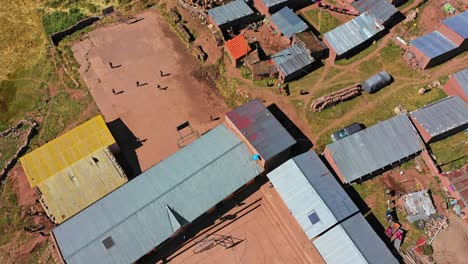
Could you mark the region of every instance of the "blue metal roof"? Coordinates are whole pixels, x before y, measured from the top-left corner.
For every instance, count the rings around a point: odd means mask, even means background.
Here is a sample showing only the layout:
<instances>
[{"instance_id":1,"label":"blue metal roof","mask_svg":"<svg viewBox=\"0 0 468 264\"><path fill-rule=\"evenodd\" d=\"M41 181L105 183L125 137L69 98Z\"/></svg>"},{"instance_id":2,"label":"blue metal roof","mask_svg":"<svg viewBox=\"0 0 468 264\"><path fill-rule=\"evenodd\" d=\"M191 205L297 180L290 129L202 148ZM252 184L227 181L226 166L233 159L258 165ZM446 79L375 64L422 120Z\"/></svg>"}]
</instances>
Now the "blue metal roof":
<instances>
[{"instance_id":1,"label":"blue metal roof","mask_svg":"<svg viewBox=\"0 0 468 264\"><path fill-rule=\"evenodd\" d=\"M468 108L465 102L460 97L456 96L457 97L448 97L416 110L411 113L411 117L417 121L432 137L443 134L451 130L466 126L468 123Z\"/></svg>"},{"instance_id":2,"label":"blue metal roof","mask_svg":"<svg viewBox=\"0 0 468 264\"><path fill-rule=\"evenodd\" d=\"M192 221L259 174L263 169L252 159L248 148L236 135L223 125L221 125L143 173L54 229L53 233L65 262L69 264L80 263L133 263L171 236L181 225ZM111 236L115 245L109 249L105 248L102 241Z\"/></svg>"},{"instance_id":3,"label":"blue metal roof","mask_svg":"<svg viewBox=\"0 0 468 264\"><path fill-rule=\"evenodd\" d=\"M291 38L294 33L299 33L304 31L309 28L306 23L300 18L288 7L281 8L282 9L270 16L270 20L273 24L277 26L281 33L286 37Z\"/></svg>"},{"instance_id":4,"label":"blue metal roof","mask_svg":"<svg viewBox=\"0 0 468 264\"><path fill-rule=\"evenodd\" d=\"M332 47L337 55L341 55L349 51L373 37L385 28L383 26L378 24L373 17L365 13L340 26L324 34L324 37Z\"/></svg>"},{"instance_id":5,"label":"blue metal roof","mask_svg":"<svg viewBox=\"0 0 468 264\"><path fill-rule=\"evenodd\" d=\"M267 160L275 156L293 146L296 142L292 136L288 132L265 106L258 100L253 100L225 114L227 117L253 147L264 160Z\"/></svg>"},{"instance_id":6,"label":"blue metal roof","mask_svg":"<svg viewBox=\"0 0 468 264\"><path fill-rule=\"evenodd\" d=\"M312 242L313 243L327 264L341 264L345 263L360 264L397 264L399 263L385 244L374 231L362 214L358 213L340 224L334 227L318 238Z\"/></svg>"},{"instance_id":7,"label":"blue metal roof","mask_svg":"<svg viewBox=\"0 0 468 264\"><path fill-rule=\"evenodd\" d=\"M389 119L326 146L327 147L337 167L343 176L345 182L351 182L381 169L391 164L398 162L403 159L421 151L424 145L407 115L403 114Z\"/></svg>"},{"instance_id":8,"label":"blue metal roof","mask_svg":"<svg viewBox=\"0 0 468 264\"><path fill-rule=\"evenodd\" d=\"M262 0L263 3L268 7L272 7L283 3L288 2L288 0Z\"/></svg>"},{"instance_id":9,"label":"blue metal roof","mask_svg":"<svg viewBox=\"0 0 468 264\"><path fill-rule=\"evenodd\" d=\"M285 76L287 76L303 69L311 65L315 61L310 54L309 50L299 43L296 43L290 47L283 50L271 56L273 60L279 71L283 72Z\"/></svg>"},{"instance_id":10,"label":"blue metal roof","mask_svg":"<svg viewBox=\"0 0 468 264\"><path fill-rule=\"evenodd\" d=\"M310 151L289 160L268 174L267 176L291 212L308 237L312 239L342 220L359 211L356 206L346 193L315 152ZM313 224L309 219L309 215L314 212L320 221Z\"/></svg>"},{"instance_id":11,"label":"blue metal roof","mask_svg":"<svg viewBox=\"0 0 468 264\"><path fill-rule=\"evenodd\" d=\"M458 82L465 94L466 95L468 95L468 68L465 69L453 74L453 78L455 78L457 82Z\"/></svg>"},{"instance_id":12,"label":"blue metal roof","mask_svg":"<svg viewBox=\"0 0 468 264\"><path fill-rule=\"evenodd\" d=\"M468 38L468 11L464 11L464 12L446 19L441 22L444 24L455 32L461 36L466 39Z\"/></svg>"},{"instance_id":13,"label":"blue metal roof","mask_svg":"<svg viewBox=\"0 0 468 264\"><path fill-rule=\"evenodd\" d=\"M208 10L208 14L213 18L218 26L222 25L241 18L251 15L255 12L248 6L244 0L237 0L227 4L217 7Z\"/></svg>"},{"instance_id":14,"label":"blue metal roof","mask_svg":"<svg viewBox=\"0 0 468 264\"><path fill-rule=\"evenodd\" d=\"M399 11L391 4L385 0L359 0L358 1L354 1L351 5L358 10L361 14L366 13L375 18L378 23L382 24L388 21L394 14Z\"/></svg>"},{"instance_id":15,"label":"blue metal roof","mask_svg":"<svg viewBox=\"0 0 468 264\"><path fill-rule=\"evenodd\" d=\"M413 40L413 41L409 42L418 49L427 57L431 59L437 57L453 50L457 48L457 46L447 38L438 31L433 32L429 33Z\"/></svg>"}]
</instances>

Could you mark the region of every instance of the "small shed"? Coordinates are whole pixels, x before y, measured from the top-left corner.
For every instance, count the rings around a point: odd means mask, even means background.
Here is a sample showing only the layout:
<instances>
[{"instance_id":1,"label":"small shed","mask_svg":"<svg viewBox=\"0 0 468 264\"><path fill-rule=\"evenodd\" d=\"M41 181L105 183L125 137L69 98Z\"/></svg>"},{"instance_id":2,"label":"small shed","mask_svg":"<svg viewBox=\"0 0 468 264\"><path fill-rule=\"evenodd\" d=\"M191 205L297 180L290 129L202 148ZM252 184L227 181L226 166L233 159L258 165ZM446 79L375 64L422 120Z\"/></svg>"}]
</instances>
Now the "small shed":
<instances>
[{"instance_id":1,"label":"small shed","mask_svg":"<svg viewBox=\"0 0 468 264\"><path fill-rule=\"evenodd\" d=\"M456 96L454 97L448 97L411 112L410 116L420 135L426 143L431 143L462 131L468 128L468 108L467 103L463 101L460 97Z\"/></svg>"},{"instance_id":2,"label":"small shed","mask_svg":"<svg viewBox=\"0 0 468 264\"><path fill-rule=\"evenodd\" d=\"M285 6L284 8L270 16L271 25L280 32L284 36L289 39L293 36L294 33L299 33L304 31L308 29L307 24L293 12L293 10Z\"/></svg>"},{"instance_id":3,"label":"small shed","mask_svg":"<svg viewBox=\"0 0 468 264\"><path fill-rule=\"evenodd\" d=\"M293 36L293 40L292 44L296 43L301 42L303 46L307 48L310 52L311 56L316 60L319 60L327 57L328 55L328 48L312 31L308 30L300 33L295 33Z\"/></svg>"},{"instance_id":4,"label":"small shed","mask_svg":"<svg viewBox=\"0 0 468 264\"><path fill-rule=\"evenodd\" d=\"M278 11L288 5L289 0L254 0L253 3L255 8L262 14L268 16Z\"/></svg>"},{"instance_id":5,"label":"small shed","mask_svg":"<svg viewBox=\"0 0 468 264\"><path fill-rule=\"evenodd\" d=\"M241 65L243 60L244 60L251 50L251 48L248 43L244 35L240 34L232 39L228 40L225 45L225 49L231 60L231 61L235 67L237 67Z\"/></svg>"},{"instance_id":6,"label":"small shed","mask_svg":"<svg viewBox=\"0 0 468 264\"><path fill-rule=\"evenodd\" d=\"M382 71L366 80L361 86L362 90L363 90L369 93L373 93L378 91L384 87L390 84L393 80L393 79L386 71Z\"/></svg>"},{"instance_id":7,"label":"small shed","mask_svg":"<svg viewBox=\"0 0 468 264\"><path fill-rule=\"evenodd\" d=\"M208 12L209 17L208 18L210 23L214 25L219 29L224 32L229 29L234 31L238 30L251 23L256 21L257 17L254 12L244 0L237 0L221 6L210 9Z\"/></svg>"},{"instance_id":8,"label":"small shed","mask_svg":"<svg viewBox=\"0 0 468 264\"><path fill-rule=\"evenodd\" d=\"M464 51L468 49L468 11L464 11L464 12L443 20L441 25L438 31L452 41L456 46L460 47L460 49Z\"/></svg>"},{"instance_id":9,"label":"small shed","mask_svg":"<svg viewBox=\"0 0 468 264\"><path fill-rule=\"evenodd\" d=\"M415 60L417 66L423 69L429 68L435 66L448 60L457 55L459 52L456 44L449 39L438 31L433 31L410 42L410 46L405 55L406 60Z\"/></svg>"},{"instance_id":10,"label":"small shed","mask_svg":"<svg viewBox=\"0 0 468 264\"><path fill-rule=\"evenodd\" d=\"M407 212L407 217L408 221L412 223L421 220L425 220L429 219L429 216L435 214L436 210L432 202L432 200L427 190L423 190L421 191L407 194L402 197L405 202L405 208Z\"/></svg>"},{"instance_id":11,"label":"small shed","mask_svg":"<svg viewBox=\"0 0 468 264\"><path fill-rule=\"evenodd\" d=\"M300 43L296 43L290 47L279 52L271 56L278 70L279 74L279 80L282 82L287 82L306 74L310 71L315 60L310 54L310 51L306 48Z\"/></svg>"},{"instance_id":12,"label":"small shed","mask_svg":"<svg viewBox=\"0 0 468 264\"><path fill-rule=\"evenodd\" d=\"M442 89L449 95L452 96L458 96L463 99L467 104L468 102L468 68L464 69L451 75L449 79Z\"/></svg>"}]
</instances>

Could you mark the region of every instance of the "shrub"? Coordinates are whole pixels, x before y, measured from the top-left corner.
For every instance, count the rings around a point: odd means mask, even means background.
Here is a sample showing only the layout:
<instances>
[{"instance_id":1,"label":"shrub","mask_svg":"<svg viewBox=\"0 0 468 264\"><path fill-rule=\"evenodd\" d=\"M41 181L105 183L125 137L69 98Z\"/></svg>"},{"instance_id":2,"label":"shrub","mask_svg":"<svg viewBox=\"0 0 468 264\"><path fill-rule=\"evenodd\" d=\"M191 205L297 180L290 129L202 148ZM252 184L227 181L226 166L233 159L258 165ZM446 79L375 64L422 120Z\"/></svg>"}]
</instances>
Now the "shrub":
<instances>
[{"instance_id":1,"label":"shrub","mask_svg":"<svg viewBox=\"0 0 468 264\"><path fill-rule=\"evenodd\" d=\"M63 30L73 25L77 22L85 17L85 15L81 13L79 9L73 8L68 11L70 12L59 11L55 11L44 15L42 19L43 24L45 32L49 35Z\"/></svg>"},{"instance_id":2,"label":"shrub","mask_svg":"<svg viewBox=\"0 0 468 264\"><path fill-rule=\"evenodd\" d=\"M432 255L434 251L432 246L430 245L426 245L428 244L421 246L422 252L425 255Z\"/></svg>"}]
</instances>

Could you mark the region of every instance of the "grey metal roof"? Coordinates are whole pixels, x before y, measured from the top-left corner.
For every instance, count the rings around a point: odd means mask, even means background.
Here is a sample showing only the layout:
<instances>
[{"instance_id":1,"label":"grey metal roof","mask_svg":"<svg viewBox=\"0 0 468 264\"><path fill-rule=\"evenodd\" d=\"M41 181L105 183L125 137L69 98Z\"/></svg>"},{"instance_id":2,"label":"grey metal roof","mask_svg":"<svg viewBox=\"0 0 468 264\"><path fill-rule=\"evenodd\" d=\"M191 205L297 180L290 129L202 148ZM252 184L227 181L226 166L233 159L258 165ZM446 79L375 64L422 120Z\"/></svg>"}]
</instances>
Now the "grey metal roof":
<instances>
[{"instance_id":1,"label":"grey metal roof","mask_svg":"<svg viewBox=\"0 0 468 264\"><path fill-rule=\"evenodd\" d=\"M309 239L312 239L342 220L359 211L357 207L349 197L315 152L310 151L289 160L268 174L267 175L282 199ZM314 224L310 221L308 216L314 211L318 217L319 222Z\"/></svg>"},{"instance_id":2,"label":"grey metal roof","mask_svg":"<svg viewBox=\"0 0 468 264\"><path fill-rule=\"evenodd\" d=\"M344 178L345 182L351 182L381 169L387 166L419 152L423 149L423 145L420 138L407 115L403 114L389 119L333 143L327 146L334 162Z\"/></svg>"},{"instance_id":3,"label":"grey metal roof","mask_svg":"<svg viewBox=\"0 0 468 264\"><path fill-rule=\"evenodd\" d=\"M454 97L448 97L411 112L411 117L419 123L432 137L440 135L457 128L464 126L468 123L468 108L465 102L460 97L456 96Z\"/></svg>"},{"instance_id":4,"label":"grey metal roof","mask_svg":"<svg viewBox=\"0 0 468 264\"><path fill-rule=\"evenodd\" d=\"M361 13L367 13L376 19L378 23L382 24L388 21L394 14L399 11L391 4L385 0L359 0L351 3L352 6Z\"/></svg>"},{"instance_id":5,"label":"grey metal roof","mask_svg":"<svg viewBox=\"0 0 468 264\"><path fill-rule=\"evenodd\" d=\"M432 32L415 39L409 43L414 46L422 52L426 57L430 58L434 58L441 55L451 51L457 48L455 44L442 34L436 30Z\"/></svg>"},{"instance_id":6,"label":"grey metal roof","mask_svg":"<svg viewBox=\"0 0 468 264\"><path fill-rule=\"evenodd\" d=\"M468 94L468 68L465 69L453 74L453 78L457 81L462 89L467 96Z\"/></svg>"},{"instance_id":7,"label":"grey metal roof","mask_svg":"<svg viewBox=\"0 0 468 264\"><path fill-rule=\"evenodd\" d=\"M251 101L237 108L226 114L226 115L236 128L237 128L263 159L267 160L273 157L287 149L293 146L296 142L292 136L288 132L265 106L258 100L251 100Z\"/></svg>"},{"instance_id":8,"label":"grey metal roof","mask_svg":"<svg viewBox=\"0 0 468 264\"><path fill-rule=\"evenodd\" d=\"M250 15L254 13L253 11L247 4L244 0L237 0L227 4L217 7L208 10L208 14L213 18L218 26L225 24L230 22Z\"/></svg>"},{"instance_id":9,"label":"grey metal roof","mask_svg":"<svg viewBox=\"0 0 468 264\"><path fill-rule=\"evenodd\" d=\"M271 56L273 60L279 71L283 72L285 76L295 73L311 65L314 61L313 57L310 54L309 50L299 43L297 43Z\"/></svg>"},{"instance_id":10,"label":"grey metal roof","mask_svg":"<svg viewBox=\"0 0 468 264\"><path fill-rule=\"evenodd\" d=\"M407 212L407 216L408 220L412 223L419 220L428 220L429 216L436 213L436 210L432 202L432 200L427 190L420 190L422 191L410 193L403 196L403 200L405 201L405 208Z\"/></svg>"},{"instance_id":11,"label":"grey metal roof","mask_svg":"<svg viewBox=\"0 0 468 264\"><path fill-rule=\"evenodd\" d=\"M464 12L446 19L441 22L444 24L455 32L461 36L466 39L468 38L468 11L464 11Z\"/></svg>"},{"instance_id":12,"label":"grey metal roof","mask_svg":"<svg viewBox=\"0 0 468 264\"><path fill-rule=\"evenodd\" d=\"M335 51L337 55L341 55L347 52L368 40L384 29L384 27L376 22L374 18L366 13L364 13L346 23L324 34L324 38L325 38Z\"/></svg>"},{"instance_id":13,"label":"grey metal roof","mask_svg":"<svg viewBox=\"0 0 468 264\"><path fill-rule=\"evenodd\" d=\"M281 33L285 36L289 38L295 33L299 33L304 31L309 28L306 23L300 18L288 7L285 7L270 16L270 20L273 24L277 26Z\"/></svg>"},{"instance_id":14,"label":"grey metal roof","mask_svg":"<svg viewBox=\"0 0 468 264\"><path fill-rule=\"evenodd\" d=\"M143 173L54 229L53 231L62 255L66 263L132 263L144 255L171 236L176 228L195 219L236 190L259 174L263 170L251 158L251 154L246 146L236 135L223 125L220 125L192 143ZM115 245L106 251L102 241L111 235Z\"/></svg>"},{"instance_id":15,"label":"grey metal roof","mask_svg":"<svg viewBox=\"0 0 468 264\"><path fill-rule=\"evenodd\" d=\"M383 71L373 76L368 79L361 85L362 89L370 93L375 92L381 89L392 82L392 77L385 71Z\"/></svg>"},{"instance_id":16,"label":"grey metal roof","mask_svg":"<svg viewBox=\"0 0 468 264\"><path fill-rule=\"evenodd\" d=\"M272 7L283 3L288 2L288 0L262 0L263 3L268 7Z\"/></svg>"},{"instance_id":17,"label":"grey metal roof","mask_svg":"<svg viewBox=\"0 0 468 264\"><path fill-rule=\"evenodd\" d=\"M362 215L358 213L340 224L334 227L318 238L312 242L313 243L327 264L342 264L346 263L353 264L397 264L399 263L385 244L378 236Z\"/></svg>"}]
</instances>

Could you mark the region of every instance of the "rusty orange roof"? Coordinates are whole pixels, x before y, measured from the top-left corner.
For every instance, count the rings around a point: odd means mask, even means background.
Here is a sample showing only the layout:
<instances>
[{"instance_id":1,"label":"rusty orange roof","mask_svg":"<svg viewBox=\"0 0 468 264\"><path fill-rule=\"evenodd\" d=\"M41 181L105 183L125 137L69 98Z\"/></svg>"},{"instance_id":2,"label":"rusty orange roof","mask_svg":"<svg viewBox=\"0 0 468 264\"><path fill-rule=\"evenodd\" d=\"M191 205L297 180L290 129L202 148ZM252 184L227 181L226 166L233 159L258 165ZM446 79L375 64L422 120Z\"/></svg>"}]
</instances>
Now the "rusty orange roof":
<instances>
[{"instance_id":1,"label":"rusty orange roof","mask_svg":"<svg viewBox=\"0 0 468 264\"><path fill-rule=\"evenodd\" d=\"M226 47L228 51L235 60L239 59L247 54L251 51L251 49L247 42L244 35L242 34L241 34L226 42Z\"/></svg>"}]
</instances>

